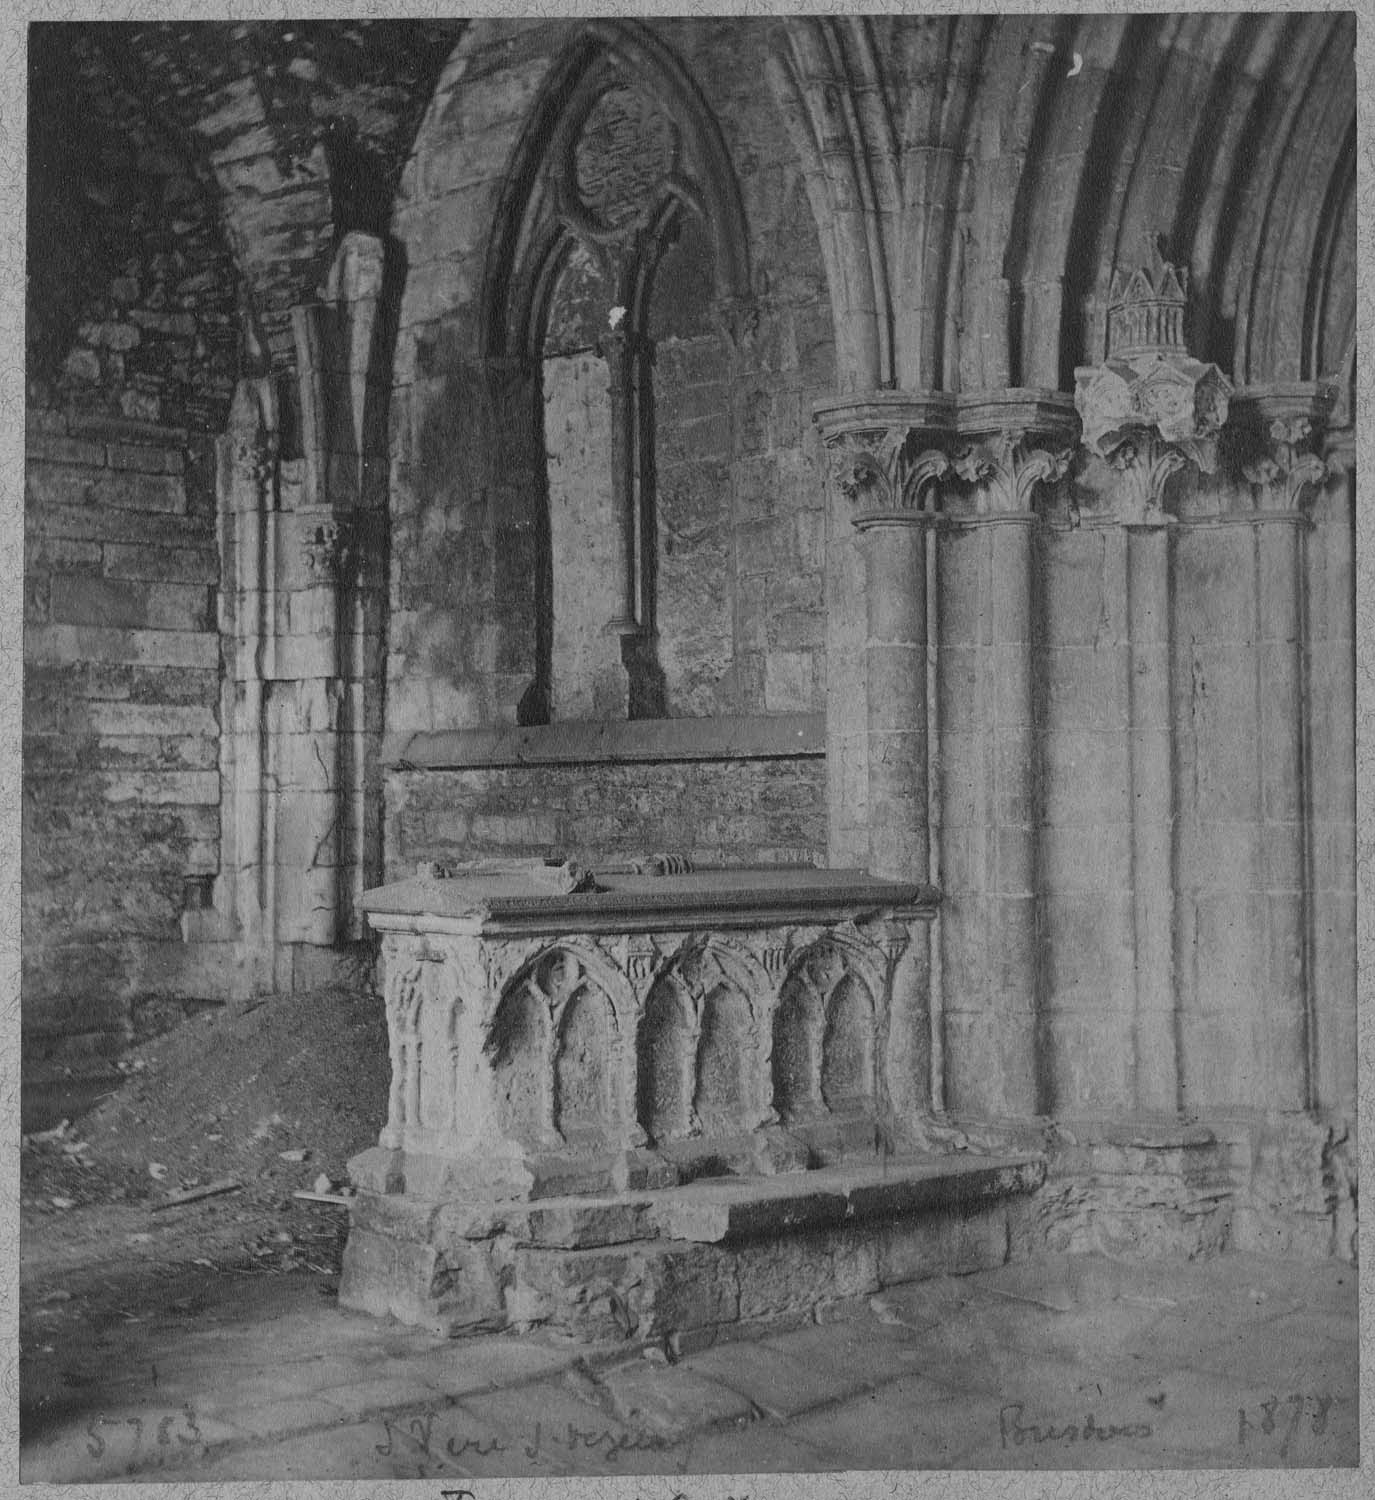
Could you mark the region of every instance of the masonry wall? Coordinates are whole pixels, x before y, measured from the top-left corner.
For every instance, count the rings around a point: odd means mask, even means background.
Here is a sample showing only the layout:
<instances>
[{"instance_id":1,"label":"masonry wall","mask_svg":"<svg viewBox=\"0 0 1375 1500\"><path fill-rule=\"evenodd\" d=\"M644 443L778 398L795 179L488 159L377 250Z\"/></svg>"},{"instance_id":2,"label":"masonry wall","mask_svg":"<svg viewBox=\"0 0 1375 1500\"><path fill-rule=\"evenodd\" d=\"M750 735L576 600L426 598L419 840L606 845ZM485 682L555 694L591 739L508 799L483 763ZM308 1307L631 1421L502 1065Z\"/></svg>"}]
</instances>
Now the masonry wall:
<instances>
[{"instance_id":1,"label":"masonry wall","mask_svg":"<svg viewBox=\"0 0 1375 1500\"><path fill-rule=\"evenodd\" d=\"M501 854L538 858L556 851L584 861L665 851L685 853L698 864L824 864L825 851L825 761L816 757L805 760L611 763L395 773L389 781L386 830L388 879L406 878L421 860L457 861Z\"/></svg>"},{"instance_id":2,"label":"masonry wall","mask_svg":"<svg viewBox=\"0 0 1375 1500\"><path fill-rule=\"evenodd\" d=\"M179 928L182 911L200 900L219 863L219 647L215 618L215 585L219 574L211 456L184 431L136 422L35 411L29 414L26 460L22 875L23 1039L30 1058L114 1052L140 1033L163 1028L195 1000Z\"/></svg>"}]
</instances>

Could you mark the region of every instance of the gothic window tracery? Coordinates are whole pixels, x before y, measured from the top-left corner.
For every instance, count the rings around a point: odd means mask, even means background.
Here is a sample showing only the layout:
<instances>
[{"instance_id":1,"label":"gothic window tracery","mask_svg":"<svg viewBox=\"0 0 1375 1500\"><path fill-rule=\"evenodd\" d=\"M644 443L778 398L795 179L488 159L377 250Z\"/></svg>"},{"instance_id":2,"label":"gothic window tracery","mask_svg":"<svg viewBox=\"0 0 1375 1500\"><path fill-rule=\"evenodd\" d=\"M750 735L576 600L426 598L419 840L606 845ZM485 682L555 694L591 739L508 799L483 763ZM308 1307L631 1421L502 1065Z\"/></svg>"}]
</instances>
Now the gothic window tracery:
<instances>
[{"instance_id":1,"label":"gothic window tracery","mask_svg":"<svg viewBox=\"0 0 1375 1500\"><path fill-rule=\"evenodd\" d=\"M645 61L594 48L588 60L573 62L528 150L529 189L494 244L502 262L492 271L488 356L525 360L535 394L532 442L542 448L531 467L545 489L529 572L537 607L534 680L517 710L521 722L658 717L713 712L712 691L730 665L728 452L701 443L703 435L727 432L729 347L717 328L716 310L748 300L748 274L735 184L710 180L721 143L684 75L658 79Z\"/></svg>"}]
</instances>

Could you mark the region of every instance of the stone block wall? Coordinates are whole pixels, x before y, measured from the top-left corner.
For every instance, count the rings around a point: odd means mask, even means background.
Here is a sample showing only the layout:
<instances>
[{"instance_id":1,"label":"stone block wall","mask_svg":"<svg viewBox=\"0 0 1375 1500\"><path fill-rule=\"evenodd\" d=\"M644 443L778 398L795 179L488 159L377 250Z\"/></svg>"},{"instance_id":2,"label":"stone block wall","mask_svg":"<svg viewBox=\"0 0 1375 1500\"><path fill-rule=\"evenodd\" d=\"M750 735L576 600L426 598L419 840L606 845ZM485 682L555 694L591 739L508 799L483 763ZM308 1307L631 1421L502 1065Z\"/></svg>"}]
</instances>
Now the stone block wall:
<instances>
[{"instance_id":1,"label":"stone block wall","mask_svg":"<svg viewBox=\"0 0 1375 1500\"><path fill-rule=\"evenodd\" d=\"M683 853L702 864L825 864L825 765L817 756L809 759L510 766L390 773L386 785L386 848L388 881L410 876L418 862L468 860L489 856L540 857L555 850L584 862L663 851Z\"/></svg>"},{"instance_id":2,"label":"stone block wall","mask_svg":"<svg viewBox=\"0 0 1375 1500\"><path fill-rule=\"evenodd\" d=\"M22 877L23 1035L27 1055L75 1056L119 1050L133 1034L166 1026L198 993L179 931L182 912L199 901L219 865L219 645L214 608L219 571L211 455L184 431L137 422L30 412L26 456Z\"/></svg>"}]
</instances>

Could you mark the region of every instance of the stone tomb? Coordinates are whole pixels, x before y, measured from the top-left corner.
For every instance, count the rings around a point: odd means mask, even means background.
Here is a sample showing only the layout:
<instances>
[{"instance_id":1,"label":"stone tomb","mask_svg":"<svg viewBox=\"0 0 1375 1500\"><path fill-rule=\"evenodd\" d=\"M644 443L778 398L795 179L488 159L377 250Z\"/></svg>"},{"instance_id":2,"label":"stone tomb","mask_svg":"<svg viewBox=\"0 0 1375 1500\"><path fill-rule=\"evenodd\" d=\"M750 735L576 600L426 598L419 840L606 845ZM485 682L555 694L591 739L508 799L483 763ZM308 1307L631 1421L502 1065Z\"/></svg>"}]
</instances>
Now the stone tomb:
<instances>
[{"instance_id":1,"label":"stone tomb","mask_svg":"<svg viewBox=\"0 0 1375 1500\"><path fill-rule=\"evenodd\" d=\"M566 866L510 863L446 875L435 867L366 895L368 919L381 933L392 1072L388 1119L378 1144L349 1163L356 1190L340 1302L447 1333L544 1323L586 1337L664 1338L737 1322L813 1313L819 1304L939 1270L999 1263L1008 1256L1011 1204L1042 1179L1040 1160L932 1152L927 937L936 893L852 871L768 868L693 872L664 857L590 877Z\"/></svg>"}]
</instances>

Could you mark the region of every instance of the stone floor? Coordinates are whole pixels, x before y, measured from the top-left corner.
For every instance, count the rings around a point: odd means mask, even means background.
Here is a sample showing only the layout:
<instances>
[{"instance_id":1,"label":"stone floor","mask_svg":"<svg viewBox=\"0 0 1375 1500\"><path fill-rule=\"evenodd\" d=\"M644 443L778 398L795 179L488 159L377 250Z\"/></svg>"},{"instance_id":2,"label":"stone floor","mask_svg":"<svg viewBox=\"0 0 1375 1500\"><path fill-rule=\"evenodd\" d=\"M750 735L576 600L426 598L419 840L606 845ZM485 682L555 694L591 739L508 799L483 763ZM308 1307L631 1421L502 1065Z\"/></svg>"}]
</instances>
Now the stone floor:
<instances>
[{"instance_id":1,"label":"stone floor","mask_svg":"<svg viewBox=\"0 0 1375 1500\"><path fill-rule=\"evenodd\" d=\"M989 1468L1033 1469L1353 1466L1358 1456L1356 1271L1340 1262L1296 1263L1240 1255L1192 1264L1128 1263L1093 1257L1058 1258L910 1285L845 1310L836 1320L684 1353L581 1346L507 1336L448 1341L340 1310L318 1278L179 1271L139 1304L92 1327L58 1294L29 1309L21 1338L21 1480L28 1481L470 1478L524 1475L723 1474L860 1469Z\"/></svg>"}]
</instances>

